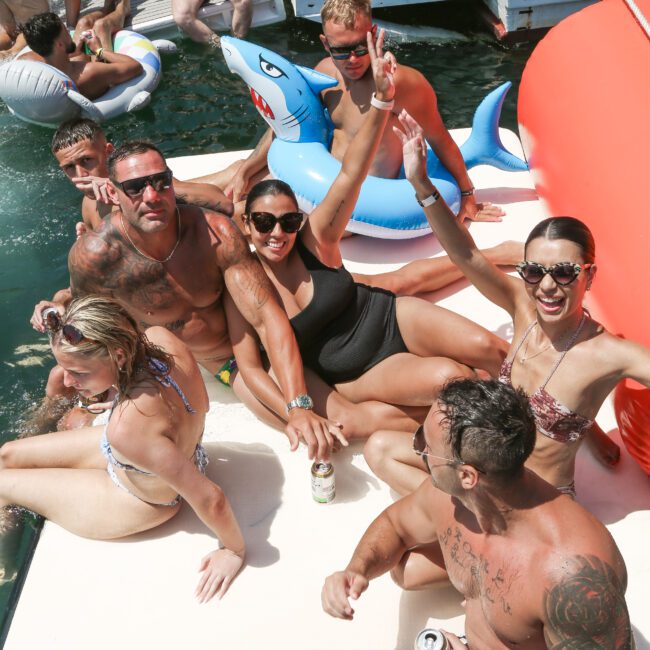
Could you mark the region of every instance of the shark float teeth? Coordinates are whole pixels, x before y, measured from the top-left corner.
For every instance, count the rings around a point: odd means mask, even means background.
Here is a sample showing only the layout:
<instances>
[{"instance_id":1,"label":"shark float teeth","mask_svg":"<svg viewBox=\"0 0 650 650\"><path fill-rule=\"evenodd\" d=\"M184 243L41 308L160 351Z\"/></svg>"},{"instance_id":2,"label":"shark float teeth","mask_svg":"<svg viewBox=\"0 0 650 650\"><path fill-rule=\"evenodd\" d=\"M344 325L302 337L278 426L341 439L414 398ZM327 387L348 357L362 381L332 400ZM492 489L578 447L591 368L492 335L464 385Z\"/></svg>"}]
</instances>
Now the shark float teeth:
<instances>
[{"instance_id":1,"label":"shark float teeth","mask_svg":"<svg viewBox=\"0 0 650 650\"><path fill-rule=\"evenodd\" d=\"M275 119L275 116L271 108L261 95L252 88L250 88L250 94L254 104L257 108L262 114L270 119Z\"/></svg>"}]
</instances>

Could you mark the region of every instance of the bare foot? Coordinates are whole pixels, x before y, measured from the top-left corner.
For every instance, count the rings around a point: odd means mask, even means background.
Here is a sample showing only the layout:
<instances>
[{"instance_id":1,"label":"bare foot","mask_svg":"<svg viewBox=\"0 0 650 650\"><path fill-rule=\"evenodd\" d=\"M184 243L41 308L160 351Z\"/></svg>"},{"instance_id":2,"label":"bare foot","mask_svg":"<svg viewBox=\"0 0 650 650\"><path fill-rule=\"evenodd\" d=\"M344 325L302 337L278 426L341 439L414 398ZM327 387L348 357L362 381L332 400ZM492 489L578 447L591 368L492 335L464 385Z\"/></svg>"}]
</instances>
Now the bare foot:
<instances>
[{"instance_id":1,"label":"bare foot","mask_svg":"<svg viewBox=\"0 0 650 650\"><path fill-rule=\"evenodd\" d=\"M595 422L593 426L587 433L586 438L587 445L594 456L603 466L611 468L617 465L620 460L620 446L612 440Z\"/></svg>"}]
</instances>

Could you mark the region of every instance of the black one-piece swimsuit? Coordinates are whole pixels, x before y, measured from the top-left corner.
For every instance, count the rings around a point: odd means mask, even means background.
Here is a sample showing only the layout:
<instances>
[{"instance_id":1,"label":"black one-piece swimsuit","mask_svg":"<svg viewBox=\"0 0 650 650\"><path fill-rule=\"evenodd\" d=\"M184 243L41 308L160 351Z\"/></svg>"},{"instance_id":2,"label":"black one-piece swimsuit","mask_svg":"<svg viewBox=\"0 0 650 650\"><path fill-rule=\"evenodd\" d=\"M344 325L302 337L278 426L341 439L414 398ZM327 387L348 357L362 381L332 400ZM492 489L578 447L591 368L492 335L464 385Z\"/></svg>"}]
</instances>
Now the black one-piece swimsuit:
<instances>
[{"instance_id":1,"label":"black one-piece swimsuit","mask_svg":"<svg viewBox=\"0 0 650 650\"><path fill-rule=\"evenodd\" d=\"M290 320L297 339L304 363L330 384L343 382L355 379L387 357L407 350L399 330L396 317L396 297L392 292L354 282L351 274L343 267L331 268L323 264L307 249L298 235L296 242L298 252L311 276L313 284L313 297L309 304L298 314Z\"/></svg>"}]
</instances>

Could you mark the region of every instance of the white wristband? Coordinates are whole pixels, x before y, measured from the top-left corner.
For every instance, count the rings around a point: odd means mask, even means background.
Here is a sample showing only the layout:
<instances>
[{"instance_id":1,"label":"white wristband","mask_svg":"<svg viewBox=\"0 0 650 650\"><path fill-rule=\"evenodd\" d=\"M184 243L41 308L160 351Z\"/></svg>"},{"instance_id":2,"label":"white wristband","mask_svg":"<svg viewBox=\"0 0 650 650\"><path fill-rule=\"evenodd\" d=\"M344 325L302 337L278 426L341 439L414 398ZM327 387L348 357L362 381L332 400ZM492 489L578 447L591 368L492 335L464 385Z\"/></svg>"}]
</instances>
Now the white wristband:
<instances>
[{"instance_id":1,"label":"white wristband","mask_svg":"<svg viewBox=\"0 0 650 650\"><path fill-rule=\"evenodd\" d=\"M379 100L373 92L370 102L371 106L381 110L391 111L394 107L395 102L394 99L387 102Z\"/></svg>"},{"instance_id":2,"label":"white wristband","mask_svg":"<svg viewBox=\"0 0 650 650\"><path fill-rule=\"evenodd\" d=\"M440 194L435 188L432 193L427 197L422 200L418 199L417 194L416 195L416 199L419 205L423 207L428 207L434 204L440 198Z\"/></svg>"}]
</instances>

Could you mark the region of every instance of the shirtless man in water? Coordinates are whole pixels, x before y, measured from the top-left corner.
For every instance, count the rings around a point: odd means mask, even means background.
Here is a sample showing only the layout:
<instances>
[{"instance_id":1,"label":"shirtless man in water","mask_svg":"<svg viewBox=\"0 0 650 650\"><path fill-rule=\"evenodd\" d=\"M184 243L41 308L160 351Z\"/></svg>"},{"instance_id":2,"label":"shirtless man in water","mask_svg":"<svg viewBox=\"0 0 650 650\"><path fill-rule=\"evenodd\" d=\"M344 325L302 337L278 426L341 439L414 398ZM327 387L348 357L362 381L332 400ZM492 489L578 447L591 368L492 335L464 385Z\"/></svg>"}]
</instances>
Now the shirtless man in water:
<instances>
[{"instance_id":1,"label":"shirtless man in water","mask_svg":"<svg viewBox=\"0 0 650 650\"><path fill-rule=\"evenodd\" d=\"M287 316L275 298L269 280L239 231L225 215L190 205L178 206L172 184L172 175L161 152L151 143L136 141L123 144L110 154L108 164L110 182L107 187L110 197L121 207L104 220L99 230L81 235L69 253L71 291L59 293L59 305L43 301L37 305L31 321L36 330L44 331L42 309L50 304L63 311L64 303L72 297L87 294L110 296L121 302L143 327L161 325L172 331L189 346L197 361L212 373L217 373L232 356L223 305L223 295L226 290L241 313L256 330L266 350L288 408L286 432L294 450L301 438L308 444L310 457L327 458L335 436L347 444L339 428L314 413L308 403L300 354Z\"/></svg>"},{"instance_id":2,"label":"shirtless man in water","mask_svg":"<svg viewBox=\"0 0 650 650\"><path fill-rule=\"evenodd\" d=\"M51 149L62 171L84 196L81 210L83 222L88 229L93 230L99 228L102 219L120 206L109 195L108 157L114 149L113 144L108 141L102 128L92 120L84 118L74 118L59 126L52 140ZM232 203L219 188L211 184L189 181L179 181L173 178L173 187L178 203L195 205L231 216L233 209Z\"/></svg>"},{"instance_id":3,"label":"shirtless man in water","mask_svg":"<svg viewBox=\"0 0 650 650\"><path fill-rule=\"evenodd\" d=\"M374 31L369 0L326 0L321 9L322 29L321 41L329 56L316 65L316 70L338 79L338 85L323 91L321 97L334 124L334 131L331 152L338 160L342 159L349 144L360 127L370 107L370 99L375 89L367 46L367 32ZM438 111L436 94L424 76L413 68L398 64L394 77L395 87L395 104L375 159L368 174L386 178L397 178L402 164L402 147L391 126L399 126L397 116L404 108L423 126L426 138L433 150L455 179L462 193L460 212L462 218L489 221L500 220L504 212L498 207L487 203L478 205L474 196L474 189L460 151L444 125ZM274 133L269 129L259 142L254 152L235 172L231 185L226 188L226 194L232 192L233 202L244 198L250 186L266 173L266 159Z\"/></svg>"},{"instance_id":4,"label":"shirtless man in water","mask_svg":"<svg viewBox=\"0 0 650 650\"><path fill-rule=\"evenodd\" d=\"M523 467L535 444L536 424L525 394L495 380L455 380L441 391L425 422L414 435L413 449L421 456L432 479L381 513L362 537L347 568L326 578L321 601L326 612L338 618L353 619L354 611L348 599L358 599L372 579L392 569L392 577L405 589L417 589L448 579L465 598L467 647L477 650L560 648L600 648L630 650L633 646L629 617L624 597L627 579L623 558L607 529L580 505ZM466 648L456 635L445 633L453 650Z\"/></svg>"},{"instance_id":5,"label":"shirtless man in water","mask_svg":"<svg viewBox=\"0 0 650 650\"><path fill-rule=\"evenodd\" d=\"M20 59L35 60L49 64L66 74L73 80L79 92L89 99L96 99L105 93L112 87L135 77L142 72L142 66L134 59L128 56L100 49L89 59L84 54L79 61L78 57L69 58L76 51L76 46L61 19L55 13L49 12L36 15L23 26L22 32L32 52L25 53Z\"/></svg>"}]
</instances>

